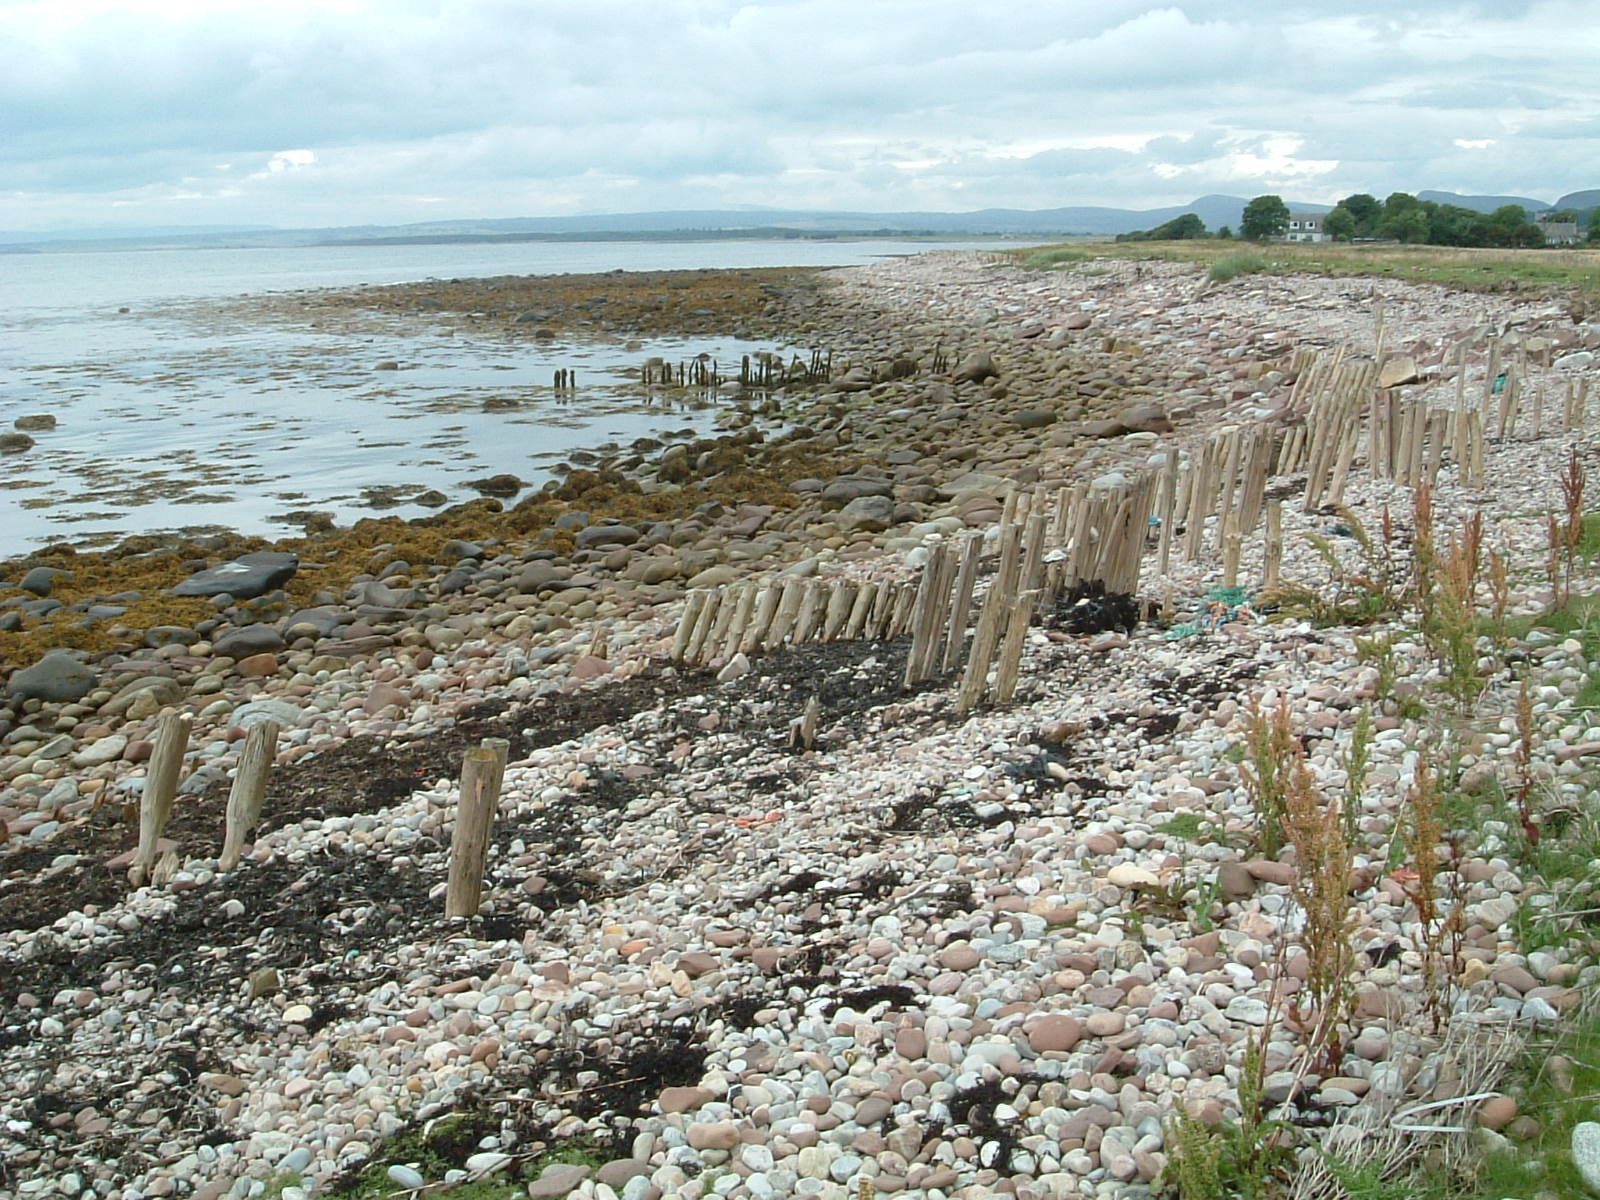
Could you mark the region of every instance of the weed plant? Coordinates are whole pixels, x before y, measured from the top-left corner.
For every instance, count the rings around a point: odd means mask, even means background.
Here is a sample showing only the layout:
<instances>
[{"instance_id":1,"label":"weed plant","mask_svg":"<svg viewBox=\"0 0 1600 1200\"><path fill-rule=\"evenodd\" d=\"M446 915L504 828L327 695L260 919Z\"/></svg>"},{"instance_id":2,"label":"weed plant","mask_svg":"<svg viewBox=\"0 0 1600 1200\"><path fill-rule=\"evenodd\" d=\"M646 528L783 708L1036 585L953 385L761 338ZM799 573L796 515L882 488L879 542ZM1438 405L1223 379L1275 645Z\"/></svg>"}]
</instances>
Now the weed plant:
<instances>
[{"instance_id":1,"label":"weed plant","mask_svg":"<svg viewBox=\"0 0 1600 1200\"><path fill-rule=\"evenodd\" d=\"M1290 778L1300 752L1300 743L1292 725L1288 702L1282 699L1269 713L1258 698L1252 698L1246 713L1243 761L1239 765L1239 770L1259 822L1258 838L1260 851L1268 858L1276 858L1286 843L1286 823Z\"/></svg>"},{"instance_id":2,"label":"weed plant","mask_svg":"<svg viewBox=\"0 0 1600 1200\"><path fill-rule=\"evenodd\" d=\"M1350 890L1350 873L1353 862L1353 842L1338 799L1326 800L1317 788L1300 743L1296 740L1285 764L1280 765L1284 799L1284 828L1296 851L1296 872L1290 888L1305 917L1302 938L1308 961L1306 987L1317 1009L1315 1015L1299 1011L1291 1013L1302 1027L1317 1030L1312 1042L1320 1044L1327 1060L1336 1066L1342 1050L1337 1028L1352 1015L1354 996L1349 987L1354 961L1352 938L1357 922Z\"/></svg>"},{"instance_id":3,"label":"weed plant","mask_svg":"<svg viewBox=\"0 0 1600 1200\"><path fill-rule=\"evenodd\" d=\"M1274 1022L1270 1013L1264 1029L1249 1036L1238 1080L1240 1118L1210 1125L1180 1106L1165 1130L1170 1162L1158 1181L1158 1195L1176 1200L1216 1200L1226 1197L1242 1200L1271 1200L1284 1194L1296 1160L1288 1144L1289 1127L1284 1122L1267 1117L1265 1096L1266 1048Z\"/></svg>"},{"instance_id":4,"label":"weed plant","mask_svg":"<svg viewBox=\"0 0 1600 1200\"><path fill-rule=\"evenodd\" d=\"M1439 666L1445 690L1465 713L1480 695L1486 682L1478 668L1477 578L1482 565L1482 513L1476 513L1442 550L1438 547L1434 525L1432 487L1424 481L1415 491L1414 517L1415 523L1414 561L1416 580L1415 588L1423 638Z\"/></svg>"},{"instance_id":5,"label":"weed plant","mask_svg":"<svg viewBox=\"0 0 1600 1200\"><path fill-rule=\"evenodd\" d=\"M1359 567L1351 568L1331 536L1310 532L1306 538L1329 569L1330 578L1327 588L1287 582L1264 596L1262 600L1291 616L1302 616L1318 626L1365 626L1404 609L1408 597L1407 578L1408 570L1398 550L1395 525L1386 506L1382 513L1378 538L1373 538L1358 517L1345 506L1338 509L1343 532L1354 542L1362 562Z\"/></svg>"}]
</instances>

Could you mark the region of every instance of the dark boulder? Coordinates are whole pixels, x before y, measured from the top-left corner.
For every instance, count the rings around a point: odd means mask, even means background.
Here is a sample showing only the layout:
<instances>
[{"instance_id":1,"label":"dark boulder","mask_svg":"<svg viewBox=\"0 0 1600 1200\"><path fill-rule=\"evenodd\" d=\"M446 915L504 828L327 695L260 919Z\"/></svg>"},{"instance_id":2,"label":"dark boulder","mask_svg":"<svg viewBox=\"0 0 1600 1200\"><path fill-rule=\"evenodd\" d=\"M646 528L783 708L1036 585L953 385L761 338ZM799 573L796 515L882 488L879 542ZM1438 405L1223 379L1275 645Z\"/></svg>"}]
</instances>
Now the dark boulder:
<instances>
[{"instance_id":1,"label":"dark boulder","mask_svg":"<svg viewBox=\"0 0 1600 1200\"><path fill-rule=\"evenodd\" d=\"M296 573L299 564L298 557L292 553L271 551L246 554L235 560L198 572L174 587L172 593L178 596L213 596L226 594L242 600L256 598L284 584Z\"/></svg>"}]
</instances>

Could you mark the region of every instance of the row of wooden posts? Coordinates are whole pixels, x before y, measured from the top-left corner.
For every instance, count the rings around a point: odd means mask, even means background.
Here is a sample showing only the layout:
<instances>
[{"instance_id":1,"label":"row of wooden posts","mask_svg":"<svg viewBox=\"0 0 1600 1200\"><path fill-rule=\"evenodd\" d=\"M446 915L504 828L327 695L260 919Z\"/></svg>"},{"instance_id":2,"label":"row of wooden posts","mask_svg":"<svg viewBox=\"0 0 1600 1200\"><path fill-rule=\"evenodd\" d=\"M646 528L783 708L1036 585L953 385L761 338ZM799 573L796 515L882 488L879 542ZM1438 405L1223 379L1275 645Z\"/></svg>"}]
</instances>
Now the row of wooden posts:
<instances>
[{"instance_id":1,"label":"row of wooden posts","mask_svg":"<svg viewBox=\"0 0 1600 1200\"><path fill-rule=\"evenodd\" d=\"M771 388L793 383L822 383L832 378L832 353L814 348L806 358L796 354L787 363L781 354L766 352L742 356L738 382L749 388ZM692 359L674 364L658 357L645 360L640 369L641 380L647 387L714 388L725 382L717 359L701 354Z\"/></svg>"},{"instance_id":2,"label":"row of wooden posts","mask_svg":"<svg viewBox=\"0 0 1600 1200\"><path fill-rule=\"evenodd\" d=\"M858 638L881 639L912 635L905 680L908 687L958 668L965 652L985 534L972 531L960 540L934 543L917 582L792 579L745 583L690 592L670 650L674 660L701 665L729 661L735 654ZM998 530L999 564L977 615L960 702L964 711L985 700L1004 704L1011 699L1028 626L1034 612L1077 584L1101 579L1111 591L1132 592L1136 586L1157 483L1155 472L1144 472L1130 484L1093 491L1083 487L1036 493L1015 490L1007 496Z\"/></svg>"},{"instance_id":3,"label":"row of wooden posts","mask_svg":"<svg viewBox=\"0 0 1600 1200\"><path fill-rule=\"evenodd\" d=\"M492 829L507 762L509 741L493 737L465 753L460 779L458 808L451 843L445 903L446 917L468 917L479 913ZM128 874L132 886L166 883L178 869L176 851L161 853L159 842L169 820L194 717L170 709L159 718L140 807L139 840ZM246 839L258 824L279 734L279 725L269 720L252 726L247 733L227 803L223 844L217 864L220 871L231 871L239 865Z\"/></svg>"},{"instance_id":4,"label":"row of wooden posts","mask_svg":"<svg viewBox=\"0 0 1600 1200\"><path fill-rule=\"evenodd\" d=\"M1379 307L1377 360L1348 359L1346 352L1295 351L1289 411L1303 415L1297 424L1264 421L1220 430L1194 448L1184 463L1174 451L1121 487L1093 490L1083 485L1042 493L1020 488L1009 493L998 531L998 563L967 642L984 535L935 543L916 583L797 580L744 583L690 593L671 649L674 660L703 665L727 661L735 654L844 639L913 636L904 681L909 687L965 665L958 702L963 712L984 701L1009 702L1029 623L1036 612L1076 585L1097 580L1112 594L1136 591L1144 552L1153 548L1159 573L1168 573L1174 548L1190 563L1212 553L1221 558L1223 587L1237 588L1244 541L1265 524L1261 588L1278 586L1283 552L1282 505L1265 494L1270 477L1305 472L1304 511L1340 504L1364 441L1369 474L1413 487L1435 479L1445 461L1454 463L1463 486L1484 486L1486 428L1509 437L1522 411L1515 376L1497 391L1498 341L1490 341L1487 381L1480 401L1466 400L1465 345L1457 347L1457 402L1448 408L1377 386L1385 329ZM1587 418L1589 383L1569 381L1560 419L1565 430L1581 426ZM1534 436L1544 432L1542 393L1534 393Z\"/></svg>"}]
</instances>

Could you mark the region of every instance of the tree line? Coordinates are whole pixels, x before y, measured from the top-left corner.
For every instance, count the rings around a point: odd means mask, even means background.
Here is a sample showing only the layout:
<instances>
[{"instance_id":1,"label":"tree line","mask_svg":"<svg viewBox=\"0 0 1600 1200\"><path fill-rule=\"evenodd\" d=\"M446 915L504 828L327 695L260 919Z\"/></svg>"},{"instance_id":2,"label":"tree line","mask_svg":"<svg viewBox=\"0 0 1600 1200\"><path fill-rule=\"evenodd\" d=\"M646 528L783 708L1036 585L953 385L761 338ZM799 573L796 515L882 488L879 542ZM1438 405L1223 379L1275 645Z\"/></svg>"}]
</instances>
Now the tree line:
<instances>
[{"instance_id":1,"label":"tree line","mask_svg":"<svg viewBox=\"0 0 1600 1200\"><path fill-rule=\"evenodd\" d=\"M1459 206L1422 200L1408 193L1394 192L1381 202L1371 195L1358 193L1345 198L1322 218L1322 232L1335 241L1390 240L1404 243L1470 247L1544 247L1545 235L1522 206L1509 203L1487 214ZM1243 213L1238 236L1256 241L1285 236L1289 230L1290 210L1279 195L1262 195L1250 200ZM1119 235L1117 241L1176 240L1211 237L1200 217L1189 212L1148 231ZM1600 245L1600 222L1590 217L1587 241ZM1578 213L1567 211L1550 214L1550 221L1578 221ZM1214 236L1226 239L1234 235L1225 225Z\"/></svg>"}]
</instances>

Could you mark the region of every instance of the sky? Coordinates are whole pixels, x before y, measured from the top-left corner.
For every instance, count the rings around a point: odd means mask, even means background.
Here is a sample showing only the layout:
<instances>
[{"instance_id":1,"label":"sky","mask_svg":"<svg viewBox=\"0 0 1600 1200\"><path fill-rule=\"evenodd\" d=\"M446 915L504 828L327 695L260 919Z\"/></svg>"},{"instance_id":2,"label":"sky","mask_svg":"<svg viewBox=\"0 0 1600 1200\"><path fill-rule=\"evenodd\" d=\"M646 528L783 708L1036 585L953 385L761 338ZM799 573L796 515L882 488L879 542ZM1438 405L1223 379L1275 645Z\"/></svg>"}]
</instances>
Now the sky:
<instances>
[{"instance_id":1,"label":"sky","mask_svg":"<svg viewBox=\"0 0 1600 1200\"><path fill-rule=\"evenodd\" d=\"M1329 204L1352 192L1439 190L1554 198L1600 184L1600 3L1595 0L1199 0L1161 5L1132 0L236 0L0 0L0 230L255 224L296 227L749 206L881 212L1102 205L1150 209L1217 192Z\"/></svg>"}]
</instances>

